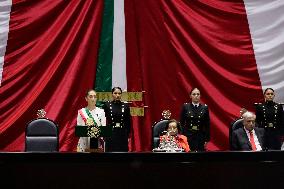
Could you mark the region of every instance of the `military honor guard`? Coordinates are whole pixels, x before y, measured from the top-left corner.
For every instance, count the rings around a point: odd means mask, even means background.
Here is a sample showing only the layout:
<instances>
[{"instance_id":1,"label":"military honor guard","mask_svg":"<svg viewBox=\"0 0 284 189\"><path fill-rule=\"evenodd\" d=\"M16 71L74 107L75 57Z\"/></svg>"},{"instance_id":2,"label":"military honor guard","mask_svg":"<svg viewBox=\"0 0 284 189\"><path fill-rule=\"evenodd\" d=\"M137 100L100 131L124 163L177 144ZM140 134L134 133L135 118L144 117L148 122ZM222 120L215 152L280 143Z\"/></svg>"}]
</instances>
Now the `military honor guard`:
<instances>
[{"instance_id":1,"label":"military honor guard","mask_svg":"<svg viewBox=\"0 0 284 189\"><path fill-rule=\"evenodd\" d=\"M182 130L182 134L186 136L188 140L188 141L191 151L204 151L208 142L210 139L210 119L208 107L206 104L201 104L200 101L200 90L196 88L194 88L190 93L191 103L187 103L183 104L181 112L180 121Z\"/></svg>"},{"instance_id":2,"label":"military honor guard","mask_svg":"<svg viewBox=\"0 0 284 189\"><path fill-rule=\"evenodd\" d=\"M281 104L274 102L275 93L273 89L271 88L267 88L264 92L264 96L265 102L263 103L256 104L256 121L259 127L261 127L265 129L265 146L266 150L280 150L282 142L281 141L281 134L283 130L283 108Z\"/></svg>"},{"instance_id":3,"label":"military honor guard","mask_svg":"<svg viewBox=\"0 0 284 189\"><path fill-rule=\"evenodd\" d=\"M122 89L119 87L114 87L112 90L112 96L113 100L111 101L107 101L103 106L106 115L107 123L108 126L112 126L112 134L109 138L108 136L105 140L106 142L106 152L128 152L128 140L130 132L131 126L131 118L129 105L125 102L121 102Z\"/></svg>"}]
</instances>

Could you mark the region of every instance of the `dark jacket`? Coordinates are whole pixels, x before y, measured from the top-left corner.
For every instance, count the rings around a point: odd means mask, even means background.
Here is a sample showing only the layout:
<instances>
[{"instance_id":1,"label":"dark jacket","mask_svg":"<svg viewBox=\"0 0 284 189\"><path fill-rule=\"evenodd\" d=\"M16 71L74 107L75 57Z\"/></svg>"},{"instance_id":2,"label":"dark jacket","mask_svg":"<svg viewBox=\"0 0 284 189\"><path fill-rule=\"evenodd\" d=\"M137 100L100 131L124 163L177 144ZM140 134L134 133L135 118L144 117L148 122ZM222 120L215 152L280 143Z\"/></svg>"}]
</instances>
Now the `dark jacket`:
<instances>
[{"instance_id":1,"label":"dark jacket","mask_svg":"<svg viewBox=\"0 0 284 189\"><path fill-rule=\"evenodd\" d=\"M244 128L243 127L233 131L232 134L232 150L239 151L251 151L252 149L251 144ZM264 130L263 128L259 128L255 127L254 129L259 142L261 147L262 147L262 150L264 150Z\"/></svg>"},{"instance_id":2,"label":"dark jacket","mask_svg":"<svg viewBox=\"0 0 284 189\"><path fill-rule=\"evenodd\" d=\"M112 134L111 136L106 138L106 151L109 152L127 152L128 150L128 140L130 132L131 126L131 121L130 108L127 103L126 103L119 101L107 101L103 106L103 108L105 112L107 123L108 126L112 126Z\"/></svg>"},{"instance_id":3,"label":"dark jacket","mask_svg":"<svg viewBox=\"0 0 284 189\"><path fill-rule=\"evenodd\" d=\"M204 135L204 139L207 143L210 139L210 120L208 107L207 105L199 104L199 105L196 110L191 103L185 103L182 108L181 113L180 123L181 123L182 134L186 135L187 136L192 133L198 133L196 132L203 133Z\"/></svg>"}]
</instances>

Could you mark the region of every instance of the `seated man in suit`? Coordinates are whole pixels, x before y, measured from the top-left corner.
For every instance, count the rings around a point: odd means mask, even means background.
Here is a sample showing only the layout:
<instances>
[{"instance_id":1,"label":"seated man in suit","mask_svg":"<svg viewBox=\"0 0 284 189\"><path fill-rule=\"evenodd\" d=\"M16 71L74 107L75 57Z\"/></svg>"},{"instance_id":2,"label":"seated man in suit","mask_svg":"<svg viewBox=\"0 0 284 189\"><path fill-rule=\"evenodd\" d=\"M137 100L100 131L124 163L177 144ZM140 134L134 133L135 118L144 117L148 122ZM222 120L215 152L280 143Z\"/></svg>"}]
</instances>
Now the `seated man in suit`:
<instances>
[{"instance_id":1,"label":"seated man in suit","mask_svg":"<svg viewBox=\"0 0 284 189\"><path fill-rule=\"evenodd\" d=\"M233 131L232 136L232 150L249 151L259 151L264 150L264 129L262 128L255 127L255 121L256 117L254 113L249 112L245 112L242 117L243 117L243 123L244 127L238 129Z\"/></svg>"}]
</instances>

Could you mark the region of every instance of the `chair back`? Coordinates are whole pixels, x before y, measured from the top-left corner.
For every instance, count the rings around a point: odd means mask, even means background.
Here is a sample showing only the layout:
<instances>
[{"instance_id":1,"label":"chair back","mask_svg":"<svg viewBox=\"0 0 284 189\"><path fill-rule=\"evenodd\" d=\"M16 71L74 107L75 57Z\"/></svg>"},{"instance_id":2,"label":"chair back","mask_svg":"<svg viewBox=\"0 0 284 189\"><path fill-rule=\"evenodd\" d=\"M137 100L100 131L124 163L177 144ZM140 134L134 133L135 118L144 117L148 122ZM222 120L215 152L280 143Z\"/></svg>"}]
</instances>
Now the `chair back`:
<instances>
[{"instance_id":1,"label":"chair back","mask_svg":"<svg viewBox=\"0 0 284 189\"><path fill-rule=\"evenodd\" d=\"M229 130L229 140L230 150L232 150L232 135L233 131L243 127L243 118L240 118L236 120L231 124L231 126Z\"/></svg>"},{"instance_id":2,"label":"chair back","mask_svg":"<svg viewBox=\"0 0 284 189\"><path fill-rule=\"evenodd\" d=\"M159 121L154 123L152 126L152 136L153 134L152 141L152 147L153 149L158 147L159 145L160 136L165 129L166 125L168 121L168 119L163 119Z\"/></svg>"},{"instance_id":3,"label":"chair back","mask_svg":"<svg viewBox=\"0 0 284 189\"><path fill-rule=\"evenodd\" d=\"M40 118L32 120L28 123L26 127L25 140L25 151L28 152L35 151L54 152L59 151L59 135L58 128L57 124L53 121L46 118Z\"/></svg>"},{"instance_id":4,"label":"chair back","mask_svg":"<svg viewBox=\"0 0 284 189\"><path fill-rule=\"evenodd\" d=\"M232 131L236 130L237 129L242 128L244 126L243 123L243 119L242 118L237 120L232 124Z\"/></svg>"}]
</instances>

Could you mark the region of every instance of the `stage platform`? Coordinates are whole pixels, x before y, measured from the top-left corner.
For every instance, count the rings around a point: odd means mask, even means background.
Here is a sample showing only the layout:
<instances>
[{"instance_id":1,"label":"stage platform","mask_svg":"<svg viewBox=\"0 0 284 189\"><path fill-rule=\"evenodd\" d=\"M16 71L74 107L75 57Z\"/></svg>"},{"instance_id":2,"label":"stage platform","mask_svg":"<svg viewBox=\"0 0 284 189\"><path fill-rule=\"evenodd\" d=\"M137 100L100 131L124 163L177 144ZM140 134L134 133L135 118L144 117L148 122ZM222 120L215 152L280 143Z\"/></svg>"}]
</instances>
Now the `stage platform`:
<instances>
[{"instance_id":1,"label":"stage platform","mask_svg":"<svg viewBox=\"0 0 284 189\"><path fill-rule=\"evenodd\" d=\"M18 188L22 187L33 188L108 188L185 188L260 188L284 188L284 151L254 152L228 152L223 151L220 152L164 153L166 152L156 153L67 153L62 152L58 153L50 153L0 152L0 159L1 182L3 186L9 186L9 188Z\"/></svg>"}]
</instances>

